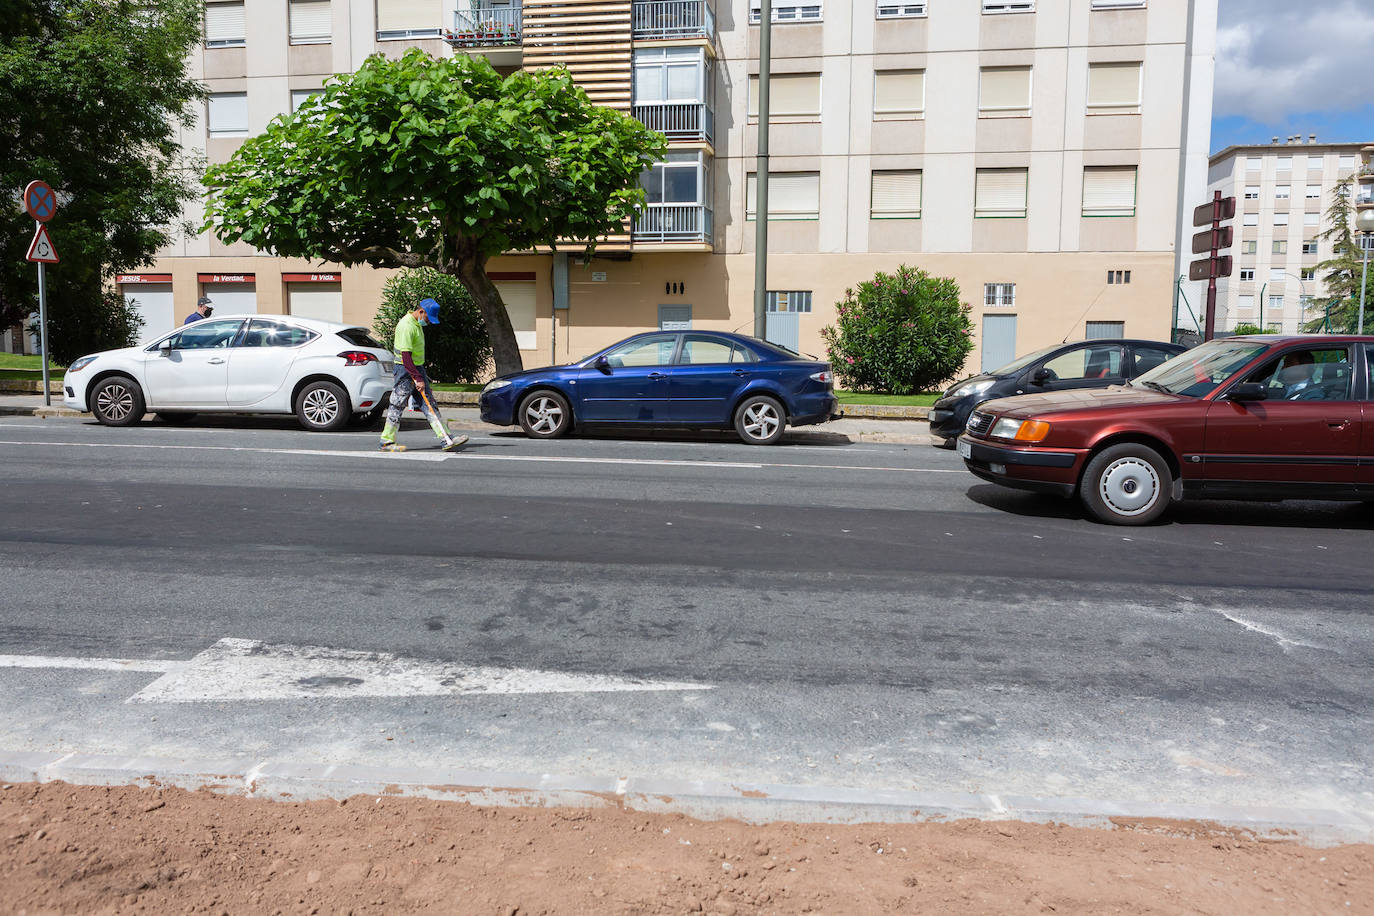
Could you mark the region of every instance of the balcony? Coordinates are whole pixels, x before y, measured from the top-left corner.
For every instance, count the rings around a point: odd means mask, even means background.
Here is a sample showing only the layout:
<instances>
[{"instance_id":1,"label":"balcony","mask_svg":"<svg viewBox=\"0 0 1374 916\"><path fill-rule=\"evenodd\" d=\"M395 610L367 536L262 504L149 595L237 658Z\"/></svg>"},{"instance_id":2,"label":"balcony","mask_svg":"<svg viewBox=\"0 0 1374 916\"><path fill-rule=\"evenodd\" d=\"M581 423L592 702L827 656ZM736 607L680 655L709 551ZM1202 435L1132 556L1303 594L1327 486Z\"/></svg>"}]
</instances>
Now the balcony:
<instances>
[{"instance_id":1,"label":"balcony","mask_svg":"<svg viewBox=\"0 0 1374 916\"><path fill-rule=\"evenodd\" d=\"M519 3L495 4L485 0L473 0L464 8L460 7L454 12L454 29L444 35L449 44L456 48L520 47L522 39L522 8Z\"/></svg>"},{"instance_id":2,"label":"balcony","mask_svg":"<svg viewBox=\"0 0 1374 916\"><path fill-rule=\"evenodd\" d=\"M713 143L713 113L706 104L694 102L644 102L633 105L633 116L646 126L665 135L669 141L695 141Z\"/></svg>"},{"instance_id":3,"label":"balcony","mask_svg":"<svg viewBox=\"0 0 1374 916\"><path fill-rule=\"evenodd\" d=\"M713 9L703 0L634 0L632 8L632 39L637 40L687 39L699 38L709 40L713 38L715 25Z\"/></svg>"},{"instance_id":4,"label":"balcony","mask_svg":"<svg viewBox=\"0 0 1374 916\"><path fill-rule=\"evenodd\" d=\"M699 204L650 204L636 217L633 229L633 239L635 243L701 243L710 246L713 242L713 228L712 211Z\"/></svg>"}]
</instances>

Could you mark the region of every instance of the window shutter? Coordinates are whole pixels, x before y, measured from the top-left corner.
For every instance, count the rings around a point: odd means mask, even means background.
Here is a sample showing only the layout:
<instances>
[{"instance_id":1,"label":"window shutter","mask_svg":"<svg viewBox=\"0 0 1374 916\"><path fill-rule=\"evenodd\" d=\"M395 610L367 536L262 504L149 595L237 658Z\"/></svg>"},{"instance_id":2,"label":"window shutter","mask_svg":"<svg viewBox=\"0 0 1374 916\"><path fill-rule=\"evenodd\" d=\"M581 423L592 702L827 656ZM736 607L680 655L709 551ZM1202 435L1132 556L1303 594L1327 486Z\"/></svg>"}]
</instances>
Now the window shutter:
<instances>
[{"instance_id":1,"label":"window shutter","mask_svg":"<svg viewBox=\"0 0 1374 916\"><path fill-rule=\"evenodd\" d=\"M876 218L920 218L922 198L922 172L918 170L900 171L873 171L872 176L871 217Z\"/></svg>"},{"instance_id":2,"label":"window shutter","mask_svg":"<svg viewBox=\"0 0 1374 916\"><path fill-rule=\"evenodd\" d=\"M1137 62L1125 63L1095 63L1089 65L1088 108L1095 113L1109 114L1136 113L1140 108L1141 84L1141 64Z\"/></svg>"},{"instance_id":3,"label":"window shutter","mask_svg":"<svg viewBox=\"0 0 1374 916\"><path fill-rule=\"evenodd\" d=\"M813 173L769 173L769 200L768 219L773 220L800 219L816 219L819 213L819 174ZM747 176L746 218L756 218L757 204L757 184L755 172Z\"/></svg>"},{"instance_id":4,"label":"window shutter","mask_svg":"<svg viewBox=\"0 0 1374 916\"><path fill-rule=\"evenodd\" d=\"M205 10L205 41L207 47L224 47L244 44L246 36L246 22L244 2L228 2L226 3L207 3Z\"/></svg>"},{"instance_id":5,"label":"window shutter","mask_svg":"<svg viewBox=\"0 0 1374 916\"><path fill-rule=\"evenodd\" d=\"M821 112L820 87L820 74L773 74L770 79L770 121L779 118L808 116L817 118ZM749 87L749 116L757 119L759 111L759 75L751 75Z\"/></svg>"},{"instance_id":6,"label":"window shutter","mask_svg":"<svg viewBox=\"0 0 1374 916\"><path fill-rule=\"evenodd\" d=\"M208 99L208 127L210 134L246 134L248 129L247 93L221 93L210 95Z\"/></svg>"},{"instance_id":7,"label":"window shutter","mask_svg":"<svg viewBox=\"0 0 1374 916\"><path fill-rule=\"evenodd\" d=\"M980 110L991 111L1026 110L1030 108L1030 89L1031 71L1029 67L1014 67L1010 68L983 68L980 73Z\"/></svg>"},{"instance_id":8,"label":"window shutter","mask_svg":"<svg viewBox=\"0 0 1374 916\"><path fill-rule=\"evenodd\" d=\"M1024 169L997 169L993 170L978 170L976 174L975 203L975 217L1026 217L1026 207L1028 172Z\"/></svg>"},{"instance_id":9,"label":"window shutter","mask_svg":"<svg viewBox=\"0 0 1374 916\"><path fill-rule=\"evenodd\" d=\"M1084 172L1082 216L1135 216L1135 207L1137 170L1133 168L1086 168Z\"/></svg>"},{"instance_id":10,"label":"window shutter","mask_svg":"<svg viewBox=\"0 0 1374 916\"><path fill-rule=\"evenodd\" d=\"M1289 214L1285 213L1274 213L1274 220L1273 224L1276 226L1287 226L1289 223Z\"/></svg>"},{"instance_id":11,"label":"window shutter","mask_svg":"<svg viewBox=\"0 0 1374 916\"><path fill-rule=\"evenodd\" d=\"M291 0L289 7L289 20L290 38L292 42L326 41L332 36L331 0Z\"/></svg>"},{"instance_id":12,"label":"window shutter","mask_svg":"<svg viewBox=\"0 0 1374 916\"><path fill-rule=\"evenodd\" d=\"M441 0L377 0L377 27L378 33L438 32L443 22Z\"/></svg>"},{"instance_id":13,"label":"window shutter","mask_svg":"<svg viewBox=\"0 0 1374 916\"><path fill-rule=\"evenodd\" d=\"M916 114L923 111L925 93L924 80L925 72L918 70L875 71L874 94L874 114L877 119L887 116Z\"/></svg>"}]
</instances>

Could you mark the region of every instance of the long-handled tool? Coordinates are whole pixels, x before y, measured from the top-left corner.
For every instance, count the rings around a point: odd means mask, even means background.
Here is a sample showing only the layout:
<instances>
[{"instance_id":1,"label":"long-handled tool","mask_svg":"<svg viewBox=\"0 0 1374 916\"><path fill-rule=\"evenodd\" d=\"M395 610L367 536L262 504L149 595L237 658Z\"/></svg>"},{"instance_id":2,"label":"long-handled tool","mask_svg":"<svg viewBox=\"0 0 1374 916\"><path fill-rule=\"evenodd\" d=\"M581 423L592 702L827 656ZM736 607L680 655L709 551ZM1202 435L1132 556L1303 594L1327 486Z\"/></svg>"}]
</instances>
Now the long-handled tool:
<instances>
[{"instance_id":1,"label":"long-handled tool","mask_svg":"<svg viewBox=\"0 0 1374 916\"><path fill-rule=\"evenodd\" d=\"M427 396L423 385L416 385L415 388L433 416L441 425L447 427L441 415L437 409ZM448 435L448 441L441 447L446 451L453 451L465 445L470 439L466 436L456 436Z\"/></svg>"}]
</instances>

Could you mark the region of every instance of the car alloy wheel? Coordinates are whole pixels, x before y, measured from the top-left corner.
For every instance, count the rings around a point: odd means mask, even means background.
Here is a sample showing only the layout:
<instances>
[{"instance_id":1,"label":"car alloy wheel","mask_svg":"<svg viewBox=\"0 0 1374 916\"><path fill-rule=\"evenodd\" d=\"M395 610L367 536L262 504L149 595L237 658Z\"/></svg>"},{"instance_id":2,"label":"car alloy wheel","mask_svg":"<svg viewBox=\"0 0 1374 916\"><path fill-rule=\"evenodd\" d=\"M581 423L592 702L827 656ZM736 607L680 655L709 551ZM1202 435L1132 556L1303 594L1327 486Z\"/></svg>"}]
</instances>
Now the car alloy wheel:
<instances>
[{"instance_id":1,"label":"car alloy wheel","mask_svg":"<svg viewBox=\"0 0 1374 916\"><path fill-rule=\"evenodd\" d=\"M528 436L535 438L556 438L565 434L571 424L570 408L564 397L556 392L546 390L533 393L522 402L519 412L519 421L522 428Z\"/></svg>"},{"instance_id":2,"label":"car alloy wheel","mask_svg":"<svg viewBox=\"0 0 1374 916\"><path fill-rule=\"evenodd\" d=\"M351 417L351 411L346 393L335 383L324 381L318 381L310 384L298 395L296 412L298 420L303 427L312 431L332 431L345 425Z\"/></svg>"},{"instance_id":3,"label":"car alloy wheel","mask_svg":"<svg viewBox=\"0 0 1374 916\"><path fill-rule=\"evenodd\" d=\"M308 393L303 400L303 409L313 425L324 426L334 421L340 412L340 404L338 398L332 393L325 389L315 389Z\"/></svg>"},{"instance_id":4,"label":"car alloy wheel","mask_svg":"<svg viewBox=\"0 0 1374 916\"><path fill-rule=\"evenodd\" d=\"M760 445L772 444L780 439L785 426L784 414L781 405L771 397L757 396L745 401L737 410L735 422L736 431L745 443Z\"/></svg>"},{"instance_id":5,"label":"car alloy wheel","mask_svg":"<svg viewBox=\"0 0 1374 916\"><path fill-rule=\"evenodd\" d=\"M126 377L116 376L105 380L98 384L92 393L91 408L94 415L101 424L111 426L129 426L139 422L145 414L145 406L142 394L136 383Z\"/></svg>"}]
</instances>

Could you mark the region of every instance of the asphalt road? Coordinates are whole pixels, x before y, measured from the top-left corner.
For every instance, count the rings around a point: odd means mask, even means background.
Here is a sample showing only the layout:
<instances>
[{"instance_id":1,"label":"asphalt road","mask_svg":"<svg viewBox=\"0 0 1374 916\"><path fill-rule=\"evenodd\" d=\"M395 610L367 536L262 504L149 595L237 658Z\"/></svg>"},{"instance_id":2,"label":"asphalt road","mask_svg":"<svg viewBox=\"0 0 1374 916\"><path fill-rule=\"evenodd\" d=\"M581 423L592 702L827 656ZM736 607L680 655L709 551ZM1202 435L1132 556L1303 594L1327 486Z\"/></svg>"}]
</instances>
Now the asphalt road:
<instances>
[{"instance_id":1,"label":"asphalt road","mask_svg":"<svg viewBox=\"0 0 1374 916\"><path fill-rule=\"evenodd\" d=\"M967 474L954 454L920 445L851 444L824 431L772 448L748 448L721 436L530 440L490 427L452 457L421 447L396 457L374 453L375 432L309 436L285 422L239 420L115 430L77 420L0 421L0 749L211 757L251 753L305 761L1016 794L1182 804L1229 804L1374 812L1373 510L1360 505L1200 503L1178 506L1160 526L1124 530L1090 523L1073 503L988 486ZM402 441L427 447L428 432L411 426Z\"/></svg>"}]
</instances>

